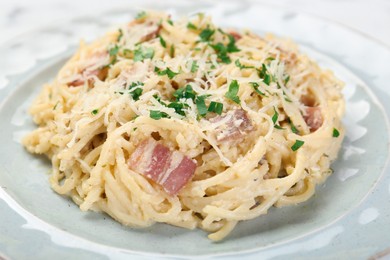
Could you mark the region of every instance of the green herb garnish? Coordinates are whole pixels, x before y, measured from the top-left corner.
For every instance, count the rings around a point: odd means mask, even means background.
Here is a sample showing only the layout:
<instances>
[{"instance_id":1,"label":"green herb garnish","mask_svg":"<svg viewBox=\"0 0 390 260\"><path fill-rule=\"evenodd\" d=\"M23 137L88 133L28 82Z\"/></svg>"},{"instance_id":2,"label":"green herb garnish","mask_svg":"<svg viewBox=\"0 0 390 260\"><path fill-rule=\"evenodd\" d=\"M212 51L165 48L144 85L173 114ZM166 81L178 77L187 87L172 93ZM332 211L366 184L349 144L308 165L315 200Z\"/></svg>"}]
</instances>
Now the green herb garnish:
<instances>
[{"instance_id":1,"label":"green herb garnish","mask_svg":"<svg viewBox=\"0 0 390 260\"><path fill-rule=\"evenodd\" d=\"M160 43L165 49L166 47L166 43L162 36L160 34L159 37Z\"/></svg>"},{"instance_id":2,"label":"green herb garnish","mask_svg":"<svg viewBox=\"0 0 390 260\"><path fill-rule=\"evenodd\" d=\"M297 151L304 143L304 141L298 140L294 141L296 142L291 146L291 148L293 151Z\"/></svg>"},{"instance_id":3,"label":"green herb garnish","mask_svg":"<svg viewBox=\"0 0 390 260\"><path fill-rule=\"evenodd\" d=\"M291 130L294 134L299 134L299 130L297 129L289 117L288 119L288 123L290 124Z\"/></svg>"},{"instance_id":4,"label":"green herb garnish","mask_svg":"<svg viewBox=\"0 0 390 260\"><path fill-rule=\"evenodd\" d=\"M268 73L267 68L265 64L262 64L262 68L259 72L259 77L264 80L262 81L267 85L269 85L271 81L272 78L270 74Z\"/></svg>"},{"instance_id":5,"label":"green herb garnish","mask_svg":"<svg viewBox=\"0 0 390 260\"><path fill-rule=\"evenodd\" d=\"M175 76L179 74L178 72L174 72L169 68L164 69L166 70L162 70L157 67L155 67L155 72L160 76L167 75L169 79L173 79Z\"/></svg>"},{"instance_id":6,"label":"green herb garnish","mask_svg":"<svg viewBox=\"0 0 390 260\"><path fill-rule=\"evenodd\" d=\"M199 115L204 116L205 116L208 110L207 111L207 107L205 103L205 98L208 96L203 95L201 96L197 96L195 100L195 101Z\"/></svg>"},{"instance_id":7,"label":"green herb garnish","mask_svg":"<svg viewBox=\"0 0 390 260\"><path fill-rule=\"evenodd\" d=\"M117 54L119 50L119 46L117 45L116 44L113 48L109 49L109 54L110 56L114 56L117 55Z\"/></svg>"},{"instance_id":8,"label":"green herb garnish","mask_svg":"<svg viewBox=\"0 0 390 260\"><path fill-rule=\"evenodd\" d=\"M226 46L221 43L218 43L214 45L210 45L214 50L217 54L217 56L220 61L221 62L227 64L231 63L231 60L229 56L228 57L228 52Z\"/></svg>"},{"instance_id":9,"label":"green herb garnish","mask_svg":"<svg viewBox=\"0 0 390 260\"><path fill-rule=\"evenodd\" d=\"M223 110L223 103L212 101L211 102L209 106L208 111L209 112L213 112L218 114L221 115Z\"/></svg>"},{"instance_id":10,"label":"green herb garnish","mask_svg":"<svg viewBox=\"0 0 390 260\"><path fill-rule=\"evenodd\" d=\"M254 68L254 66L250 66L242 65L239 60L238 58L235 62L235 64L238 68L243 69L249 69Z\"/></svg>"},{"instance_id":11,"label":"green herb garnish","mask_svg":"<svg viewBox=\"0 0 390 260\"><path fill-rule=\"evenodd\" d=\"M333 131L332 136L336 138L339 137L340 133L336 128L333 128Z\"/></svg>"},{"instance_id":12,"label":"green herb garnish","mask_svg":"<svg viewBox=\"0 0 390 260\"><path fill-rule=\"evenodd\" d=\"M170 48L170 55L173 59L175 52L175 48L173 44L172 44Z\"/></svg>"},{"instance_id":13,"label":"green herb garnish","mask_svg":"<svg viewBox=\"0 0 390 260\"><path fill-rule=\"evenodd\" d=\"M237 94L239 90L239 85L237 81L238 80L232 80L232 81L229 86L228 92L225 93L225 97L229 99L238 104L240 104L240 100Z\"/></svg>"},{"instance_id":14,"label":"green herb garnish","mask_svg":"<svg viewBox=\"0 0 390 260\"><path fill-rule=\"evenodd\" d=\"M156 110L150 110L150 117L153 119L158 120L162 118L167 118L169 117L167 113Z\"/></svg>"},{"instance_id":15,"label":"green herb garnish","mask_svg":"<svg viewBox=\"0 0 390 260\"><path fill-rule=\"evenodd\" d=\"M235 40L234 36L233 36L229 34L228 33L229 41L229 42L227 46L227 52L231 53L234 52L239 52L240 50L235 44Z\"/></svg>"},{"instance_id":16,"label":"green herb garnish","mask_svg":"<svg viewBox=\"0 0 390 260\"><path fill-rule=\"evenodd\" d=\"M91 111L91 114L94 115L98 114L99 110L97 109L95 109Z\"/></svg>"},{"instance_id":17,"label":"green herb garnish","mask_svg":"<svg viewBox=\"0 0 390 260\"><path fill-rule=\"evenodd\" d=\"M135 18L137 20L145 18L147 15L148 14L144 11L142 11L138 13Z\"/></svg>"},{"instance_id":18,"label":"green herb garnish","mask_svg":"<svg viewBox=\"0 0 390 260\"><path fill-rule=\"evenodd\" d=\"M138 47L134 52L134 56L133 60L136 62L138 61L142 61L146 59L152 59L154 55L154 50L155 49L146 47L148 48Z\"/></svg>"},{"instance_id":19,"label":"green herb garnish","mask_svg":"<svg viewBox=\"0 0 390 260\"><path fill-rule=\"evenodd\" d=\"M197 61L193 61L191 65L191 72L194 73L198 70L199 66L197 65Z\"/></svg>"},{"instance_id":20,"label":"green herb garnish","mask_svg":"<svg viewBox=\"0 0 390 260\"><path fill-rule=\"evenodd\" d=\"M117 38L117 42L119 42L123 36L123 32L122 29L119 29L119 34Z\"/></svg>"},{"instance_id":21,"label":"green herb garnish","mask_svg":"<svg viewBox=\"0 0 390 260\"><path fill-rule=\"evenodd\" d=\"M199 35L200 39L204 42L208 42L213 34L215 33L215 30L209 29L211 28L207 28L203 30L202 31Z\"/></svg>"},{"instance_id":22,"label":"green herb garnish","mask_svg":"<svg viewBox=\"0 0 390 260\"><path fill-rule=\"evenodd\" d=\"M256 93L257 93L262 96L266 96L267 95L258 89L259 85L259 84L255 82L251 82L248 84L251 84Z\"/></svg>"},{"instance_id":23,"label":"green herb garnish","mask_svg":"<svg viewBox=\"0 0 390 260\"><path fill-rule=\"evenodd\" d=\"M175 112L180 115L185 116L185 112L182 110L186 107L188 107L188 105L183 103L177 102L172 102L166 107L173 108L174 108Z\"/></svg>"},{"instance_id":24,"label":"green herb garnish","mask_svg":"<svg viewBox=\"0 0 390 260\"><path fill-rule=\"evenodd\" d=\"M197 27L193 24L190 22L187 24L187 27L188 29L197 30Z\"/></svg>"},{"instance_id":25,"label":"green herb garnish","mask_svg":"<svg viewBox=\"0 0 390 260\"><path fill-rule=\"evenodd\" d=\"M187 86L177 89L173 94L177 101L178 100L182 98L195 100L196 94L194 90L192 89L191 85L185 85Z\"/></svg>"}]
</instances>

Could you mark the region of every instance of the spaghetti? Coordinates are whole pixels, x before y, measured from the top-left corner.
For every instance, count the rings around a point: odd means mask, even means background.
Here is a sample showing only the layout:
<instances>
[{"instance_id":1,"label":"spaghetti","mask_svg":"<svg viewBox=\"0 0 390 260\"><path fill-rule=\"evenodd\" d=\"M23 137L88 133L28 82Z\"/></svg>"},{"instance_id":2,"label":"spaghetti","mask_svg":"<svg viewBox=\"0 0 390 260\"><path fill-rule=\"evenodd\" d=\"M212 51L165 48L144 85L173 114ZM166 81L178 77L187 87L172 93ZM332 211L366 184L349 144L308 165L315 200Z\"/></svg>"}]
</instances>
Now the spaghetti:
<instances>
[{"instance_id":1,"label":"spaghetti","mask_svg":"<svg viewBox=\"0 0 390 260\"><path fill-rule=\"evenodd\" d=\"M343 84L329 71L322 70L317 64L299 52L296 45L291 41L268 35L260 37L249 31L240 32L218 28L203 14L173 22L165 13L142 12L134 20L90 44L81 43L80 48L59 72L53 82L46 84L29 111L39 127L24 138L23 143L30 153L45 154L52 160L51 186L57 193L71 197L81 210L103 211L119 222L132 227L144 227L160 222L191 229L198 227L211 233L208 238L219 241L229 234L239 221L251 219L267 213L271 206L277 207L300 203L313 195L316 185L324 181L331 173L330 164L337 156L344 134L341 119L344 112L344 102L341 92Z\"/></svg>"}]
</instances>

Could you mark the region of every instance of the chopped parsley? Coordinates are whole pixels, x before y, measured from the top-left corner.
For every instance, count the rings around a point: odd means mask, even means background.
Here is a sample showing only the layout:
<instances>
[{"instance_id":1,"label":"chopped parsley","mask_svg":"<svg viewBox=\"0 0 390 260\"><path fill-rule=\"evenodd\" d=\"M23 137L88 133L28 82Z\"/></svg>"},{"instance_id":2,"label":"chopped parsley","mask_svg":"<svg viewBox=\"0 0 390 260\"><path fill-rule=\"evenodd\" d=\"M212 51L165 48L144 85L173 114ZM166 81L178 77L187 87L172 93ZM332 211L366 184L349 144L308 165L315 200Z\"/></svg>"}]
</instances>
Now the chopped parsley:
<instances>
[{"instance_id":1,"label":"chopped parsley","mask_svg":"<svg viewBox=\"0 0 390 260\"><path fill-rule=\"evenodd\" d=\"M204 116L206 115L208 110L206 105L205 102L205 98L208 96L203 95L201 96L197 96L195 100L195 101L199 115Z\"/></svg>"},{"instance_id":2,"label":"chopped parsley","mask_svg":"<svg viewBox=\"0 0 390 260\"><path fill-rule=\"evenodd\" d=\"M123 32L122 29L119 29L119 34L117 38L117 42L119 42L123 36Z\"/></svg>"},{"instance_id":3,"label":"chopped parsley","mask_svg":"<svg viewBox=\"0 0 390 260\"><path fill-rule=\"evenodd\" d=\"M162 36L160 34L159 37L160 43L165 49L166 47L166 43Z\"/></svg>"},{"instance_id":4,"label":"chopped parsley","mask_svg":"<svg viewBox=\"0 0 390 260\"><path fill-rule=\"evenodd\" d=\"M212 101L211 102L209 106L208 111L209 112L213 112L218 114L221 115L223 110L223 103Z\"/></svg>"},{"instance_id":5,"label":"chopped parsley","mask_svg":"<svg viewBox=\"0 0 390 260\"><path fill-rule=\"evenodd\" d=\"M284 80L284 85L286 86L290 79L290 77L291 76L287 75Z\"/></svg>"},{"instance_id":6,"label":"chopped parsley","mask_svg":"<svg viewBox=\"0 0 390 260\"><path fill-rule=\"evenodd\" d=\"M145 47L147 48L139 47L134 52L134 58L133 58L135 62L140 61L142 61L146 59L152 59L154 56L154 50L153 48Z\"/></svg>"},{"instance_id":7,"label":"chopped parsley","mask_svg":"<svg viewBox=\"0 0 390 260\"><path fill-rule=\"evenodd\" d=\"M91 111L91 114L94 115L98 114L99 110L97 109L95 109Z\"/></svg>"},{"instance_id":8,"label":"chopped parsley","mask_svg":"<svg viewBox=\"0 0 390 260\"><path fill-rule=\"evenodd\" d=\"M191 85L185 85L187 86L177 89L173 94L173 95L176 99L177 100L182 99L180 98L190 99L194 100L196 96L196 92L192 89Z\"/></svg>"},{"instance_id":9,"label":"chopped parsley","mask_svg":"<svg viewBox=\"0 0 390 260\"><path fill-rule=\"evenodd\" d=\"M229 41L229 42L227 46L227 52L231 53L234 52L239 52L240 50L235 44L235 40L234 36L233 36L229 34L228 33Z\"/></svg>"},{"instance_id":10,"label":"chopped parsley","mask_svg":"<svg viewBox=\"0 0 390 260\"><path fill-rule=\"evenodd\" d=\"M241 64L239 59L238 58L235 62L235 64L238 68L243 69L250 69L255 67L253 66L249 66L243 65Z\"/></svg>"},{"instance_id":11,"label":"chopped parsley","mask_svg":"<svg viewBox=\"0 0 390 260\"><path fill-rule=\"evenodd\" d=\"M276 124L278 119L279 115L275 107L274 108L274 115L272 117L272 121L274 125Z\"/></svg>"},{"instance_id":12,"label":"chopped parsley","mask_svg":"<svg viewBox=\"0 0 390 260\"><path fill-rule=\"evenodd\" d=\"M336 128L333 128L333 131L332 136L336 138L339 137L340 133Z\"/></svg>"},{"instance_id":13,"label":"chopped parsley","mask_svg":"<svg viewBox=\"0 0 390 260\"><path fill-rule=\"evenodd\" d=\"M197 28L193 23L189 22L187 25L187 27L188 29L197 30Z\"/></svg>"},{"instance_id":14,"label":"chopped parsley","mask_svg":"<svg viewBox=\"0 0 390 260\"><path fill-rule=\"evenodd\" d=\"M291 146L292 151L297 151L304 143L304 141L298 140L294 141L296 142Z\"/></svg>"},{"instance_id":15,"label":"chopped parsley","mask_svg":"<svg viewBox=\"0 0 390 260\"><path fill-rule=\"evenodd\" d=\"M238 98L237 94L239 90L239 85L237 81L238 80L232 80L232 81L229 86L228 92L225 93L225 97L229 99L238 104L240 104L241 103L239 97Z\"/></svg>"},{"instance_id":16,"label":"chopped parsley","mask_svg":"<svg viewBox=\"0 0 390 260\"><path fill-rule=\"evenodd\" d=\"M173 79L175 76L179 74L178 72L174 72L169 68L167 68L164 70L159 69L161 68L155 67L155 72L160 76L167 75L169 79Z\"/></svg>"},{"instance_id":17,"label":"chopped parsley","mask_svg":"<svg viewBox=\"0 0 390 260\"><path fill-rule=\"evenodd\" d=\"M194 73L198 70L199 66L197 65L197 61L194 60L191 65L191 72Z\"/></svg>"},{"instance_id":18,"label":"chopped parsley","mask_svg":"<svg viewBox=\"0 0 390 260\"><path fill-rule=\"evenodd\" d=\"M147 13L144 11L142 11L138 13L135 18L136 20L143 19L147 16Z\"/></svg>"},{"instance_id":19,"label":"chopped parsley","mask_svg":"<svg viewBox=\"0 0 390 260\"><path fill-rule=\"evenodd\" d=\"M200 34L199 35L200 38L202 42L206 42L210 41L211 36L215 33L215 30L213 30L207 27L206 29L202 30Z\"/></svg>"},{"instance_id":20,"label":"chopped parsley","mask_svg":"<svg viewBox=\"0 0 390 260\"><path fill-rule=\"evenodd\" d=\"M162 118L167 118L170 116L167 113L156 110L150 110L150 117L153 119L158 120Z\"/></svg>"},{"instance_id":21,"label":"chopped parsley","mask_svg":"<svg viewBox=\"0 0 390 260\"><path fill-rule=\"evenodd\" d=\"M279 115L275 107L274 108L274 115L272 117L272 121L274 125L274 126L276 129L280 129L281 130L285 128L283 128L279 125L277 124Z\"/></svg>"},{"instance_id":22,"label":"chopped parsley","mask_svg":"<svg viewBox=\"0 0 390 260\"><path fill-rule=\"evenodd\" d=\"M248 84L251 84L256 93L257 93L262 96L266 96L267 95L258 89L259 85L259 84L255 82L251 82Z\"/></svg>"},{"instance_id":23,"label":"chopped parsley","mask_svg":"<svg viewBox=\"0 0 390 260\"><path fill-rule=\"evenodd\" d=\"M173 21L170 19L167 20L168 24L171 24L169 25L173 26Z\"/></svg>"},{"instance_id":24,"label":"chopped parsley","mask_svg":"<svg viewBox=\"0 0 390 260\"><path fill-rule=\"evenodd\" d=\"M288 119L288 123L290 124L291 130L294 134L299 134L299 130L297 129L289 117Z\"/></svg>"},{"instance_id":25,"label":"chopped parsley","mask_svg":"<svg viewBox=\"0 0 390 260\"><path fill-rule=\"evenodd\" d=\"M172 102L166 107L170 108L174 108L175 112L180 115L185 116L185 112L182 110L186 107L188 107L188 105L184 103L176 102Z\"/></svg>"},{"instance_id":26,"label":"chopped parsley","mask_svg":"<svg viewBox=\"0 0 390 260\"><path fill-rule=\"evenodd\" d=\"M272 80L272 76L269 73L265 64L262 64L262 68L263 69L259 70L259 76L263 81L266 85L269 85Z\"/></svg>"},{"instance_id":27,"label":"chopped parsley","mask_svg":"<svg viewBox=\"0 0 390 260\"><path fill-rule=\"evenodd\" d=\"M114 56L117 55L117 54L119 50L119 46L117 45L116 44L113 48L109 49L109 54L110 56Z\"/></svg>"},{"instance_id":28,"label":"chopped parsley","mask_svg":"<svg viewBox=\"0 0 390 260\"><path fill-rule=\"evenodd\" d=\"M227 47L221 43L218 43L214 45L210 45L214 50L217 54L217 56L220 62L227 64L231 63L231 60L229 56L228 55Z\"/></svg>"}]
</instances>

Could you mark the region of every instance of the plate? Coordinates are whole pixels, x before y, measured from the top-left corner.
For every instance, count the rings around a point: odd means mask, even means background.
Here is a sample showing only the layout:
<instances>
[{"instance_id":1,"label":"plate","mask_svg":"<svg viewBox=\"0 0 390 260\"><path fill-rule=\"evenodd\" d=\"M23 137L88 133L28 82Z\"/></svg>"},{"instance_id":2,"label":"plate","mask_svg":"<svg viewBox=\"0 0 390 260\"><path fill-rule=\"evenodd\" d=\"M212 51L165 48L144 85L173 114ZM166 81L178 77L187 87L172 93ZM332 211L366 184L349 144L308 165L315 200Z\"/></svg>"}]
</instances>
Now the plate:
<instances>
[{"instance_id":1,"label":"plate","mask_svg":"<svg viewBox=\"0 0 390 260\"><path fill-rule=\"evenodd\" d=\"M256 219L240 223L228 238L218 244L208 240L205 232L199 230L191 231L162 224L158 224L146 229L133 229L120 225L105 214L92 212L81 212L73 202L54 193L49 187L48 178L50 164L47 159L27 153L20 144L20 138L35 127L26 111L43 84L51 80L59 69L75 50L79 39L92 40L117 24L129 21L139 11L131 8L110 11L94 17L82 17L26 34L12 40L0 48L0 127L1 131L0 142L0 213L1 219L0 258L25 258L33 255L39 258L91 258L95 259L162 256L190 258L196 256L216 256L254 258L293 257L302 256L302 251L308 259L319 255L326 257L366 258L390 248L390 208L386 206L390 200L389 134L390 91L387 87L390 77L387 70L390 66L390 50L357 33L333 23L303 14L268 6L251 3L212 4L208 2L183 2L168 9L159 4L153 5L153 9L161 9L170 12L175 17L200 11L212 15L215 23L223 27L249 28L259 34L271 32L284 37L290 37L300 45L301 50L317 61L322 67L332 69L346 84L344 92L347 102L347 111L344 121L347 132L338 160L332 165L334 173L324 184L318 187L315 196L308 201L297 206L270 210L269 214Z\"/></svg>"}]
</instances>

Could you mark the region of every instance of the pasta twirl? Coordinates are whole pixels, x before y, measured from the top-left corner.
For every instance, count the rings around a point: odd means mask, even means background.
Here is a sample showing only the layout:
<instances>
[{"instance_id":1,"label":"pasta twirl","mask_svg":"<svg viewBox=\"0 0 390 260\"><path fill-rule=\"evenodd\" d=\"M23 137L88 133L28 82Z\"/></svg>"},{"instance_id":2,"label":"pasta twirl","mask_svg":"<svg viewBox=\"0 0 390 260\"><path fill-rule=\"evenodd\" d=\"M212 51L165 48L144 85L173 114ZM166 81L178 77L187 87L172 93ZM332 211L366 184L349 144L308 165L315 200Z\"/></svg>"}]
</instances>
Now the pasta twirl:
<instances>
[{"instance_id":1,"label":"pasta twirl","mask_svg":"<svg viewBox=\"0 0 390 260\"><path fill-rule=\"evenodd\" d=\"M344 112L344 102L341 91L343 85L330 71L322 70L317 64L301 53L292 41L268 35L261 37L249 31L240 32L218 28L210 19L202 14L172 22L169 16L163 13L143 12L134 20L90 44L81 43L80 48L59 72L54 81L45 85L29 111L39 127L24 138L23 143L29 152L48 155L52 162L51 186L57 193L71 197L83 210L104 211L121 223L133 227L144 227L160 222L192 229L197 227L210 232L209 239L221 240L231 232L239 221L251 219L266 214L270 207L291 205L307 200L313 195L316 185L324 181L331 173L330 164L336 157L344 135L341 119Z\"/></svg>"}]
</instances>

